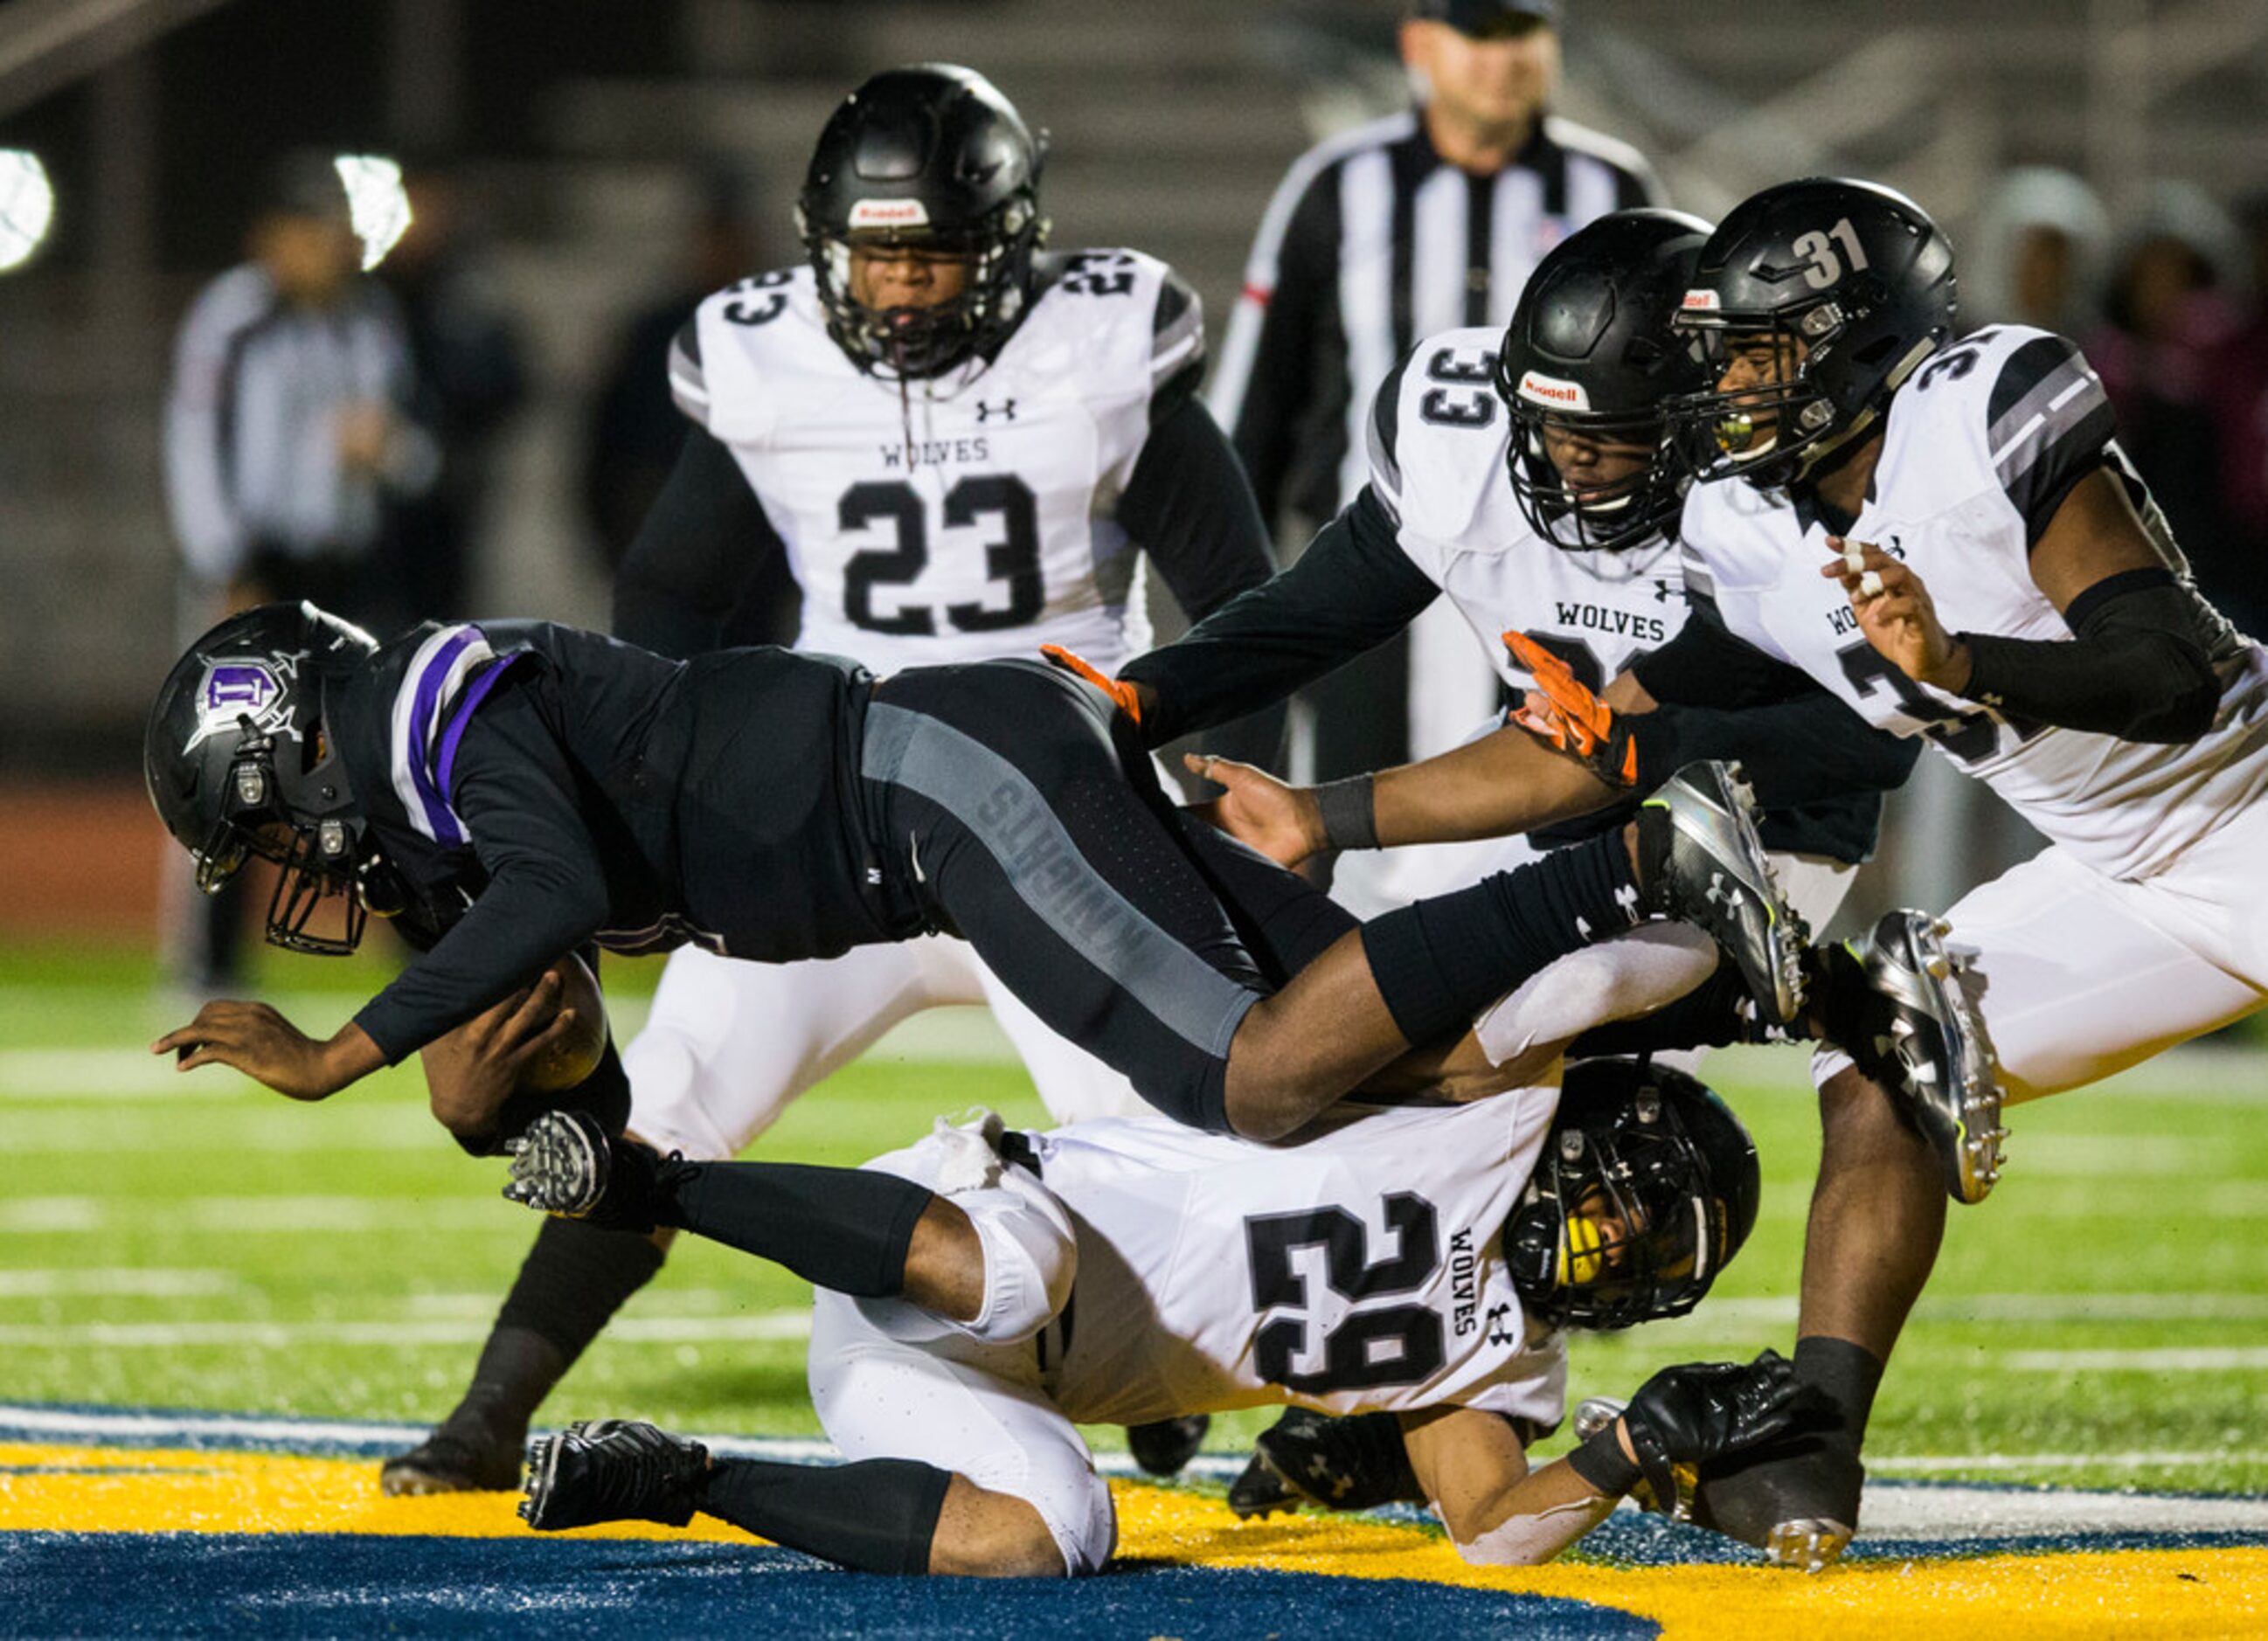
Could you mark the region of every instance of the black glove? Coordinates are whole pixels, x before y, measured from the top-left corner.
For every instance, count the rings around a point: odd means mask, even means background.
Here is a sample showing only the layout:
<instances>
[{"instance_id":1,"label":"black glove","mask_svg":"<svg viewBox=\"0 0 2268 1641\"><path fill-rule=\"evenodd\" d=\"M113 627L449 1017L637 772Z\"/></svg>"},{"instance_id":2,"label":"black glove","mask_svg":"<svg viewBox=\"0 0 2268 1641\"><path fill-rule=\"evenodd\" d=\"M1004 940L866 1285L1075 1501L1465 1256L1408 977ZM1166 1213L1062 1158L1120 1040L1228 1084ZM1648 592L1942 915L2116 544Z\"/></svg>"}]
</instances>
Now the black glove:
<instances>
[{"instance_id":1,"label":"black glove","mask_svg":"<svg viewBox=\"0 0 2268 1641\"><path fill-rule=\"evenodd\" d=\"M1698 1466L1789 1431L1806 1417L1808 1402L1789 1361L1768 1349L1749 1364L1686 1364L1660 1370L1642 1385L1621 1417L1655 1510L1685 1518Z\"/></svg>"}]
</instances>

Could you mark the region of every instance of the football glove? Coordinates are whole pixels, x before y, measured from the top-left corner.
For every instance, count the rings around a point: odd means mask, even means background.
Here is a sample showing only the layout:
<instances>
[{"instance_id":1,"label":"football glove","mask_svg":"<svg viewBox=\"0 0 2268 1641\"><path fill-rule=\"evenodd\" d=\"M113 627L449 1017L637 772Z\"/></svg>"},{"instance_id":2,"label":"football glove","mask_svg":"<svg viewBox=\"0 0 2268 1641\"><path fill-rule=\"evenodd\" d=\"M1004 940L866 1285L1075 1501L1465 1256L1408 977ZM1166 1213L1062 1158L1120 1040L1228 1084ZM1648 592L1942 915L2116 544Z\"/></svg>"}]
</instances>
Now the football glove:
<instances>
[{"instance_id":1,"label":"football glove","mask_svg":"<svg viewBox=\"0 0 2268 1641\"><path fill-rule=\"evenodd\" d=\"M1140 698L1134 686L1109 677L1074 652L1060 645L1050 644L1041 645L1041 654L1050 665L1071 673L1103 692L1138 726L1142 717Z\"/></svg>"},{"instance_id":2,"label":"football glove","mask_svg":"<svg viewBox=\"0 0 2268 1641\"><path fill-rule=\"evenodd\" d=\"M1792 1363L1768 1349L1749 1364L1686 1364L1660 1370L1641 1386L1621 1417L1644 1478L1641 1499L1651 1509L1686 1520L1701 1465L1782 1434L1807 1418L1811 1404L1808 1391L1795 1380Z\"/></svg>"},{"instance_id":3,"label":"football glove","mask_svg":"<svg viewBox=\"0 0 2268 1641\"><path fill-rule=\"evenodd\" d=\"M1628 722L1578 679L1565 661L1522 633L1509 630L1501 636L1515 665L1530 673L1537 685L1513 720L1557 750L1580 759L1604 783L1621 789L1635 786L1638 777L1638 750Z\"/></svg>"}]
</instances>

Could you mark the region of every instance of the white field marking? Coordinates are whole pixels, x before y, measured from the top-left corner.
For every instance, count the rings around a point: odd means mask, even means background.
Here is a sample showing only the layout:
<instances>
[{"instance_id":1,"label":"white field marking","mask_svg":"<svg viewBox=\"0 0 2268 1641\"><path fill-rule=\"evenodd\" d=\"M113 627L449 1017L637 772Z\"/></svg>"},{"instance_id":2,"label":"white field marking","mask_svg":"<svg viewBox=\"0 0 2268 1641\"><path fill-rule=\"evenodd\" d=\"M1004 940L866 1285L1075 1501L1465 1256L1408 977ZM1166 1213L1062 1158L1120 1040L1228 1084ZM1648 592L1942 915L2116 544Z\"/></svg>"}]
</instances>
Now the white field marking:
<instances>
[{"instance_id":1,"label":"white field marking","mask_svg":"<svg viewBox=\"0 0 2268 1641\"><path fill-rule=\"evenodd\" d=\"M2179 1468L2226 1464L2231 1455L2225 1450L2207 1452L2129 1452L2102 1453L2065 1453L1879 1456L1870 1452L1865 1455L1868 1473L1887 1472L1918 1474L1959 1472L2006 1472L2073 1468Z\"/></svg>"},{"instance_id":2,"label":"white field marking","mask_svg":"<svg viewBox=\"0 0 2268 1641\"><path fill-rule=\"evenodd\" d=\"M2268 1533L2268 1499L2238 1497L2188 1497L2119 1492L1946 1486L1887 1487L1870 1485L1866 1490L1860 1539L1949 1541L2024 1535L2098 1533Z\"/></svg>"},{"instance_id":3,"label":"white field marking","mask_svg":"<svg viewBox=\"0 0 2268 1641\"><path fill-rule=\"evenodd\" d=\"M470 1230L533 1233L532 1216L498 1199L292 1196L114 1199L86 1195L0 1199L0 1235L97 1233L144 1225L162 1215L176 1232L266 1235L387 1231Z\"/></svg>"},{"instance_id":4,"label":"white field marking","mask_svg":"<svg viewBox=\"0 0 2268 1641\"><path fill-rule=\"evenodd\" d=\"M208 1269L120 1269L92 1268L57 1269L24 1269L0 1270L0 1299L61 1297L138 1297L167 1298L209 1297L239 1291L245 1284L234 1272Z\"/></svg>"},{"instance_id":5,"label":"white field marking","mask_svg":"<svg viewBox=\"0 0 2268 1641\"><path fill-rule=\"evenodd\" d=\"M2198 1042L2177 1047L2103 1081L2055 1097L2060 1101L2136 1095L2207 1105L2268 1103L2268 1053L2249 1046ZM1712 1049L1704 1077L1713 1084L1735 1084L1771 1094L1810 1099L1810 1085L1804 1056L1789 1054L1785 1047L1742 1045ZM2009 1126L2020 1134L2025 1104L2011 1107Z\"/></svg>"},{"instance_id":6,"label":"white field marking","mask_svg":"<svg viewBox=\"0 0 2268 1641\"><path fill-rule=\"evenodd\" d=\"M260 1091L257 1084L225 1068L202 1069L195 1073L180 1073L170 1059L151 1056L145 1048L107 1047L0 1049L0 1100L65 1100L128 1101L239 1099Z\"/></svg>"},{"instance_id":7,"label":"white field marking","mask_svg":"<svg viewBox=\"0 0 2268 1641\"><path fill-rule=\"evenodd\" d=\"M316 1112L278 1102L243 1103L224 1112L202 1111L194 1124L159 1122L145 1110L88 1105L10 1114L6 1145L10 1155L75 1156L83 1154L237 1153L291 1154L431 1151L436 1158L463 1156L453 1139L419 1106L379 1104Z\"/></svg>"},{"instance_id":8,"label":"white field marking","mask_svg":"<svg viewBox=\"0 0 2268 1641\"><path fill-rule=\"evenodd\" d=\"M2066 1323L2268 1321L2268 1294L2199 1291L2196 1292L2100 1292L1983 1294L1933 1299L1925 1293L1916 1309L1918 1319L1933 1322L2050 1324ZM1660 1329L1677 1328L1711 1334L1727 1329L1793 1324L1798 1319L1799 1301L1794 1296L1712 1298L1689 1317L1654 1325Z\"/></svg>"},{"instance_id":9,"label":"white field marking","mask_svg":"<svg viewBox=\"0 0 2268 1641\"><path fill-rule=\"evenodd\" d=\"M425 1320L477 1319L485 1322L492 1320L503 1298L498 1288L466 1291L435 1291L408 1294L401 1299L398 1307L405 1315ZM666 1289L666 1302L688 1317L738 1315L744 1311L748 1297L747 1291L710 1287L671 1287ZM373 1312L382 1307L373 1303L367 1307Z\"/></svg>"},{"instance_id":10,"label":"white field marking","mask_svg":"<svg viewBox=\"0 0 2268 1641\"><path fill-rule=\"evenodd\" d=\"M2161 1213L2164 1189L2135 1181L2132 1190L2121 1194L2107 1175L2095 1177L2100 1183L2088 1184L2068 1177L2056 1178L2051 1185L2023 1180L2021 1156L2012 1155L2002 1176L2003 1188L2012 1203L2021 1197L2021 1207L2007 1210L2029 1219L2102 1219L2105 1216L2146 1208ZM2198 1187L2180 1198L2183 1218L2243 1220L2268 1218L2268 1181L2223 1180ZM1808 1214L1813 1187L1808 1181L1766 1183L1761 1195L1760 1218L1800 1222Z\"/></svg>"},{"instance_id":11,"label":"white field marking","mask_svg":"<svg viewBox=\"0 0 2268 1641\"><path fill-rule=\"evenodd\" d=\"M2000 1353L1996 1365L2009 1371L2058 1372L2247 1372L2268 1369L2268 1347L2208 1347L2123 1350L2103 1349L2041 1350Z\"/></svg>"},{"instance_id":12,"label":"white field marking","mask_svg":"<svg viewBox=\"0 0 2268 1641\"><path fill-rule=\"evenodd\" d=\"M491 1318L457 1320L320 1321L280 1323L250 1320L166 1323L0 1325L0 1347L54 1349L166 1350L205 1346L229 1346L247 1350L284 1350L312 1343L416 1348L477 1346L488 1338ZM807 1308L723 1317L620 1317L608 1328L608 1336L627 1343L652 1344L796 1342L808 1338L811 1317Z\"/></svg>"}]
</instances>

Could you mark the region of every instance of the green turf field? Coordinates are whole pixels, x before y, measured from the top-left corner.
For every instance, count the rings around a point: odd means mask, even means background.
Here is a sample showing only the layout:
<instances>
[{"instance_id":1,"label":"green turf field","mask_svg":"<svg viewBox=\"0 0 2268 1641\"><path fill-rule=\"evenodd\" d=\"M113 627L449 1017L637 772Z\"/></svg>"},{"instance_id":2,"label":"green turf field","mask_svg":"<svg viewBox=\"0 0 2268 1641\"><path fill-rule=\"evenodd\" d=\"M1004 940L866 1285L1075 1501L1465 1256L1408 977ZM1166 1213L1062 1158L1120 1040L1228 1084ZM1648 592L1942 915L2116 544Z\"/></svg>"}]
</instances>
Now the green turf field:
<instances>
[{"instance_id":1,"label":"green turf field","mask_svg":"<svg viewBox=\"0 0 2268 1641\"><path fill-rule=\"evenodd\" d=\"M449 1407L536 1222L496 1196L502 1167L466 1159L426 1115L415 1070L376 1078L322 1106L295 1106L224 1071L177 1076L141 1047L175 1019L142 958L24 951L0 954L0 1127L10 1166L0 1188L0 1399L417 1420ZM2013 1113L2010 1172L1989 1203L1954 1213L1945 1254L1884 1390L1869 1449L1878 1475L2268 1491L2268 1462L2254 1441L2268 1410L2268 1051L2197 1049L2102 1087ZM689 1240L563 1385L547 1417L632 1414L691 1429L778 1433L814 1431L802 1382L802 1284L760 1262ZM1656 1365L1700 1355L1740 1356L1792 1337L1802 1213L1817 1144L1803 1056L1783 1052L1720 1058L1711 1076L1755 1130L1767 1178L1763 1216L1752 1244L1696 1317L1576 1345L1574 1394L1624 1393ZM989 1056L982 1015L935 1015L920 1059L890 1047L805 1099L762 1144L764 1156L848 1164L917 1137L936 1113L989 1103L1021 1123L1042 1120L1020 1071ZM304 1027L328 1031L350 1012L360 994L305 988L380 975L378 968L273 957L262 981ZM1228 1449L1262 1415L1218 1422L1212 1446ZM618 1027L640 1013L636 967L616 1003Z\"/></svg>"}]
</instances>

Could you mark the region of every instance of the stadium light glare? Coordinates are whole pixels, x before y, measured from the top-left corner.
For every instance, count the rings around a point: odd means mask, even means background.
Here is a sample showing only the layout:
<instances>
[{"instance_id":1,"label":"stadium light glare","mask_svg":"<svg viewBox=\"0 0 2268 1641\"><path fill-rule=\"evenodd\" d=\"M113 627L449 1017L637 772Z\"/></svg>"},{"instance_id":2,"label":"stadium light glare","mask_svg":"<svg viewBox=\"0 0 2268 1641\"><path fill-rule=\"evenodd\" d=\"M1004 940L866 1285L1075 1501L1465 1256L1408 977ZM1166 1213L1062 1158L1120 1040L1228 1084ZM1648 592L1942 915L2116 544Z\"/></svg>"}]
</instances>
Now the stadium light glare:
<instances>
[{"instance_id":1,"label":"stadium light glare","mask_svg":"<svg viewBox=\"0 0 2268 1641\"><path fill-rule=\"evenodd\" d=\"M54 219L54 192L45 167L36 154L23 150L0 150L0 272L11 271L26 263L46 240Z\"/></svg>"},{"instance_id":2,"label":"stadium light glare","mask_svg":"<svg viewBox=\"0 0 2268 1641\"><path fill-rule=\"evenodd\" d=\"M353 226L364 247L362 267L366 273L378 266L410 224L412 213L398 162L386 155L340 154L333 161L347 194Z\"/></svg>"}]
</instances>

